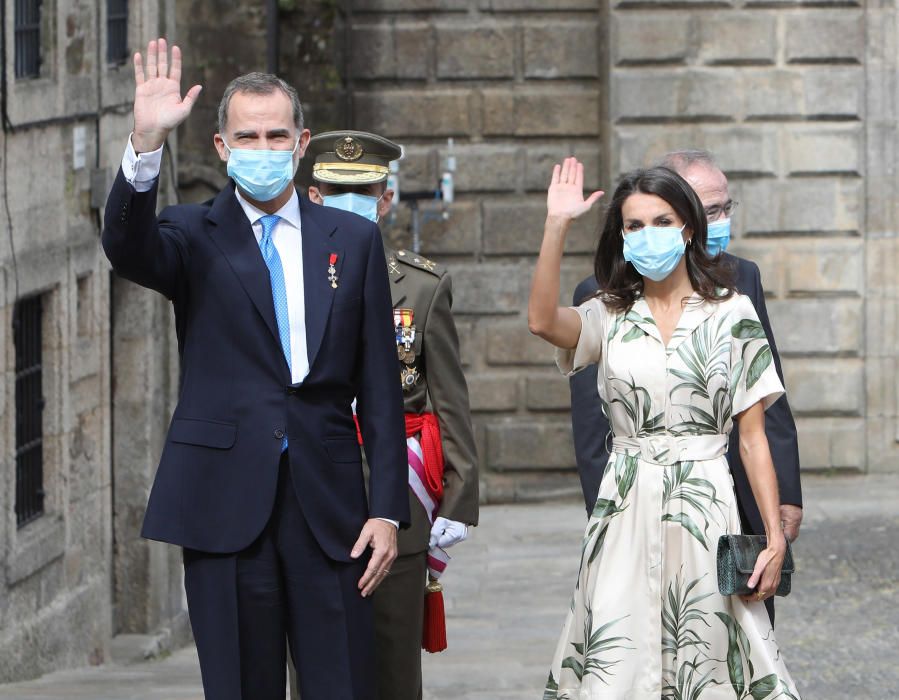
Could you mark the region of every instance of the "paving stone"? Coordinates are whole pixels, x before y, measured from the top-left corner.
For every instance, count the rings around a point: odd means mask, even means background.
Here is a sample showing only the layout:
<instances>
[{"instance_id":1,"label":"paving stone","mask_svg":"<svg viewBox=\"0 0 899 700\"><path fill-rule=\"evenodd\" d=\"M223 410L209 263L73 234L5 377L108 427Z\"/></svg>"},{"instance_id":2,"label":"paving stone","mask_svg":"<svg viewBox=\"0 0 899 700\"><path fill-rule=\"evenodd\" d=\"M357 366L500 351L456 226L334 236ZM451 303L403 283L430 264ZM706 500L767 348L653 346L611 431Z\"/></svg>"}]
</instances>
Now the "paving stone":
<instances>
[{"instance_id":1,"label":"paving stone","mask_svg":"<svg viewBox=\"0 0 899 700\"><path fill-rule=\"evenodd\" d=\"M848 476L815 476L804 476L804 523L794 549L797 567L791 596L777 599L777 636L788 666L803 697L818 700L876 700L892 697L899 684L899 668L893 662L893 651L899 644L899 608L894 604L899 558L893 545L899 533L895 504L899 498L899 479L896 475ZM540 696L576 578L585 518L582 501L574 499L549 503L482 507L481 522L467 541L452 550L453 561L444 578L449 648L440 654L423 655L424 700L518 700ZM190 646L161 661L57 672L32 682L0 686L1 700L202 700L196 651ZM569 475L570 484L577 489L576 477Z\"/></svg>"}]
</instances>

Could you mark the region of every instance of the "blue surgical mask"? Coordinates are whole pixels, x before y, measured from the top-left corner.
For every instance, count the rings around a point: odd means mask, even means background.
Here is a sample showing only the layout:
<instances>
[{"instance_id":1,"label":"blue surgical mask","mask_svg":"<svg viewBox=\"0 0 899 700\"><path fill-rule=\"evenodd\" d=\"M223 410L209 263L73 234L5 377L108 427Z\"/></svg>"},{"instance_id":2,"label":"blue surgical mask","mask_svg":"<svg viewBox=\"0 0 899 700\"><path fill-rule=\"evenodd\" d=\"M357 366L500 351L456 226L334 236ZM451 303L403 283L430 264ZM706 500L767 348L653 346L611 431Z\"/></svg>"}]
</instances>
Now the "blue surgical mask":
<instances>
[{"instance_id":1,"label":"blue surgical mask","mask_svg":"<svg viewBox=\"0 0 899 700\"><path fill-rule=\"evenodd\" d=\"M714 256L725 251L730 241L731 229L731 218L726 218L708 224L708 228L706 248L709 255Z\"/></svg>"},{"instance_id":2,"label":"blue surgical mask","mask_svg":"<svg viewBox=\"0 0 899 700\"><path fill-rule=\"evenodd\" d=\"M623 251L625 260L631 262L640 274L655 281L663 281L677 266L685 252L685 243L682 236L683 227L654 227L650 226L624 235Z\"/></svg>"},{"instance_id":3,"label":"blue surgical mask","mask_svg":"<svg viewBox=\"0 0 899 700\"><path fill-rule=\"evenodd\" d=\"M323 202L324 206L332 207L354 213L377 223L379 218L377 209L381 198L372 196L350 192L336 195L323 195Z\"/></svg>"},{"instance_id":4,"label":"blue surgical mask","mask_svg":"<svg viewBox=\"0 0 899 700\"><path fill-rule=\"evenodd\" d=\"M292 182L296 168L293 159L299 143L298 138L293 151L277 150L233 149L225 143L230 153L227 163L227 174L233 179L240 189L255 201L266 202L275 199Z\"/></svg>"}]
</instances>

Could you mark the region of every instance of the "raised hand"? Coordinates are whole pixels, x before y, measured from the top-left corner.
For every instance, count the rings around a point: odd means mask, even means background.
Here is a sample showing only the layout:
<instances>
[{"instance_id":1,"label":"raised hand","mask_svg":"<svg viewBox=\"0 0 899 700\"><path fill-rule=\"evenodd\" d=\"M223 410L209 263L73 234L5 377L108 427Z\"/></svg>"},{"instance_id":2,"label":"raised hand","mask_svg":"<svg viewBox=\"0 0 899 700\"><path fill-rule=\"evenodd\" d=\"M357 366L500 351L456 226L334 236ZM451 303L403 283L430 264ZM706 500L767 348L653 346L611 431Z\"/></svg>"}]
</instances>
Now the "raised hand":
<instances>
[{"instance_id":1,"label":"raised hand","mask_svg":"<svg viewBox=\"0 0 899 700\"><path fill-rule=\"evenodd\" d=\"M136 86L134 106L134 133L131 142L138 153L156 150L164 143L168 133L186 119L202 89L200 85L195 85L181 98L181 53L178 46L172 46L171 63L169 67L167 42L164 38L149 42L146 54L146 67L141 53L136 53L133 58Z\"/></svg>"},{"instance_id":2,"label":"raised hand","mask_svg":"<svg viewBox=\"0 0 899 700\"><path fill-rule=\"evenodd\" d=\"M547 199L547 217L574 219L587 212L600 198L604 194L601 190L593 192L586 200L583 195L584 167L574 156L564 159L563 165L554 165L551 183L548 190Z\"/></svg>"}]
</instances>

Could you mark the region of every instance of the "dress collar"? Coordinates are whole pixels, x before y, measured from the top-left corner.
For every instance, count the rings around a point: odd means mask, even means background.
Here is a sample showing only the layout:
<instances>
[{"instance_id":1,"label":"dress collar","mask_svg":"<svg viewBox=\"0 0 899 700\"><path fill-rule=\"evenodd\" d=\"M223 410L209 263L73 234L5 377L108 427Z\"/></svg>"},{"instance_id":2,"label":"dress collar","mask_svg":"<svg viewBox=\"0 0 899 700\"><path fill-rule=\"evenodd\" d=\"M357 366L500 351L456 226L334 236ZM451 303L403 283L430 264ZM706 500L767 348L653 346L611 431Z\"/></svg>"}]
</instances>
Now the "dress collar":
<instances>
[{"instance_id":1,"label":"dress collar","mask_svg":"<svg viewBox=\"0 0 899 700\"><path fill-rule=\"evenodd\" d=\"M701 325L703 321L713 314L716 305L703 299L698 293L693 292L684 307L682 314L666 348L669 353L673 351ZM660 343L662 343L661 335L644 296L639 296L625 316L625 321L638 327L646 334L654 338Z\"/></svg>"}]
</instances>

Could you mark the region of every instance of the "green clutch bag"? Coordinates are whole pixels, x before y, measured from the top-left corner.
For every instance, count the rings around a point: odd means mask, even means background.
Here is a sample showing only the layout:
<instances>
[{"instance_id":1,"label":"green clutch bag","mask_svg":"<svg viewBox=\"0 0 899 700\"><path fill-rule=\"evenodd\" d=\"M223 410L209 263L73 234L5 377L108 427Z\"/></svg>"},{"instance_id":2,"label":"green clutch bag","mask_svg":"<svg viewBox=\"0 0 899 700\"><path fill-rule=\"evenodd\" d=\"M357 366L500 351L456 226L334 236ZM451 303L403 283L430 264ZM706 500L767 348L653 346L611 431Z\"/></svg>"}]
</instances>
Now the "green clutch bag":
<instances>
[{"instance_id":1,"label":"green clutch bag","mask_svg":"<svg viewBox=\"0 0 899 700\"><path fill-rule=\"evenodd\" d=\"M723 595L750 595L756 592L747 585L755 566L758 554L767 547L766 537L762 535L723 535L719 538L717 552L717 572L719 592ZM779 596L789 595L791 588L791 578L795 568L790 544L787 540L787 548L781 571L781 579L775 594Z\"/></svg>"}]
</instances>

